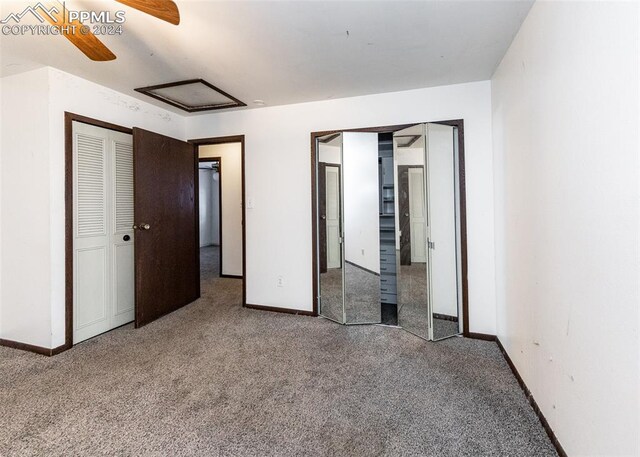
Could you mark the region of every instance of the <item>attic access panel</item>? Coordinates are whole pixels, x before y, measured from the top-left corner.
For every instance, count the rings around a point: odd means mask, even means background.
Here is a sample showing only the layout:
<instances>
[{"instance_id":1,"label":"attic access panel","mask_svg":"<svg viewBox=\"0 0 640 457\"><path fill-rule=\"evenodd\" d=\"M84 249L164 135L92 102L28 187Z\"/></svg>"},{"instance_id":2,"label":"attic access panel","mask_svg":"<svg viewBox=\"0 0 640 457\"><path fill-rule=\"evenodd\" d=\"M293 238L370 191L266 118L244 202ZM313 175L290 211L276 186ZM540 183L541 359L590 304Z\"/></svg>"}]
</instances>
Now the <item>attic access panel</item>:
<instances>
[{"instance_id":1,"label":"attic access panel","mask_svg":"<svg viewBox=\"0 0 640 457\"><path fill-rule=\"evenodd\" d=\"M192 79L134 89L136 91L188 112L194 112L246 106L246 104L202 79Z\"/></svg>"}]
</instances>

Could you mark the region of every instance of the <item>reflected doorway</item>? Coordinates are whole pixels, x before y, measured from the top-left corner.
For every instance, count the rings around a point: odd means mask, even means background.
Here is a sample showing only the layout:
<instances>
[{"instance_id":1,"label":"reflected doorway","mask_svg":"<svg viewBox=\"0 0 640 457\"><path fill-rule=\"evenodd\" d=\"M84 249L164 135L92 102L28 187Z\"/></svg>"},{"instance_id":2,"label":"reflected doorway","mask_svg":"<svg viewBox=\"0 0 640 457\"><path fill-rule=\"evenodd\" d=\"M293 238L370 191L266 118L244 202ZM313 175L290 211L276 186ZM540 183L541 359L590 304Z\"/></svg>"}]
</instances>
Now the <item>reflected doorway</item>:
<instances>
[{"instance_id":1,"label":"reflected doorway","mask_svg":"<svg viewBox=\"0 0 640 457\"><path fill-rule=\"evenodd\" d=\"M318 210L320 219L318 228L319 238L319 269L321 277L321 293L324 298L322 312L322 316L339 323L345 323L345 316L343 304L344 278L343 258L344 254L342 240L343 233L342 214L343 201L342 188L342 134L331 134L318 139Z\"/></svg>"}]
</instances>

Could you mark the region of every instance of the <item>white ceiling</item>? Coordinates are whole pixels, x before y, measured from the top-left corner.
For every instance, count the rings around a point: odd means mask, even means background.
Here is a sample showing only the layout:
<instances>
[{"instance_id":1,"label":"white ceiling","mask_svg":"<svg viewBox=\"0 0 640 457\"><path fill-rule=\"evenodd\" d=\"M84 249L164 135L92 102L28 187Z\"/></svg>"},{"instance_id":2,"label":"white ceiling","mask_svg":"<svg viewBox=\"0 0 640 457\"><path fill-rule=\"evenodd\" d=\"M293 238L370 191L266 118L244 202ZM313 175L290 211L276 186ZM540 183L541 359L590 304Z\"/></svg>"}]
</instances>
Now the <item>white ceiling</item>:
<instances>
[{"instance_id":1,"label":"white ceiling","mask_svg":"<svg viewBox=\"0 0 640 457\"><path fill-rule=\"evenodd\" d=\"M67 8L77 10L90 9L94 10L127 11L123 35L101 37L102 41L117 55L117 61L93 63L61 36L0 36L1 76L18 73L46 65L52 66L176 112L185 113L136 92L133 88L200 77L252 106L255 99L264 100L269 106L395 91L489 79L534 1L350 1L241 2L177 0L181 15L181 25L174 26L110 0L66 0ZM1 1L1 18L34 2Z\"/></svg>"}]
</instances>

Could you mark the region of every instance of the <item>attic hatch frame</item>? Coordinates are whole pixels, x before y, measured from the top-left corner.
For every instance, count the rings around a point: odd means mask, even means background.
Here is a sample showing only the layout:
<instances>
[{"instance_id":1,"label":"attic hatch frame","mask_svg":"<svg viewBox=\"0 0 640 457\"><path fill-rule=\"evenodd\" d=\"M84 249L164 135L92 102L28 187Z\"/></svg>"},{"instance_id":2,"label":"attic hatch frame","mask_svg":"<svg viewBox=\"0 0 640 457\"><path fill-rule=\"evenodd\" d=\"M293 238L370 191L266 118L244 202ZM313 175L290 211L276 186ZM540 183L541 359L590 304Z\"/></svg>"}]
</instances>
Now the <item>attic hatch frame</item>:
<instances>
[{"instance_id":1,"label":"attic hatch frame","mask_svg":"<svg viewBox=\"0 0 640 457\"><path fill-rule=\"evenodd\" d=\"M133 89L136 91L190 113L248 106L245 103L222 90L203 79L199 78L197 79L191 79L144 87ZM155 93L153 92L158 90L195 84L199 84L232 101L225 103L218 103L195 105L191 105L183 103L170 97Z\"/></svg>"}]
</instances>

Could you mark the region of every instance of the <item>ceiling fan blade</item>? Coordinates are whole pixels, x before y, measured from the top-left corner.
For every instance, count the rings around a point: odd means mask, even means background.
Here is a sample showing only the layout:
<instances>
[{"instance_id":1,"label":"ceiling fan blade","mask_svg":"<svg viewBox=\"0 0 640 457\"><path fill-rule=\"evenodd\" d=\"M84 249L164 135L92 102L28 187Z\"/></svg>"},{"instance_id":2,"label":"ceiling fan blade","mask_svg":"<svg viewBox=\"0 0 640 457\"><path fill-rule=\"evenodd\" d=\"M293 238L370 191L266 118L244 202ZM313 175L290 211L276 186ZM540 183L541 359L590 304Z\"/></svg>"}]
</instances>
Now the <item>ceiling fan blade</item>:
<instances>
[{"instance_id":1,"label":"ceiling fan blade","mask_svg":"<svg viewBox=\"0 0 640 457\"><path fill-rule=\"evenodd\" d=\"M86 27L78 20L69 21L68 12L63 8L50 8L50 14L44 14L43 17L54 26L62 26L60 34L66 38L88 57L92 60L97 61L108 61L116 59L116 56Z\"/></svg>"},{"instance_id":2,"label":"ceiling fan blade","mask_svg":"<svg viewBox=\"0 0 640 457\"><path fill-rule=\"evenodd\" d=\"M170 0L115 0L118 2L151 15L175 25L180 24L180 14L177 6L174 1Z\"/></svg>"}]
</instances>

